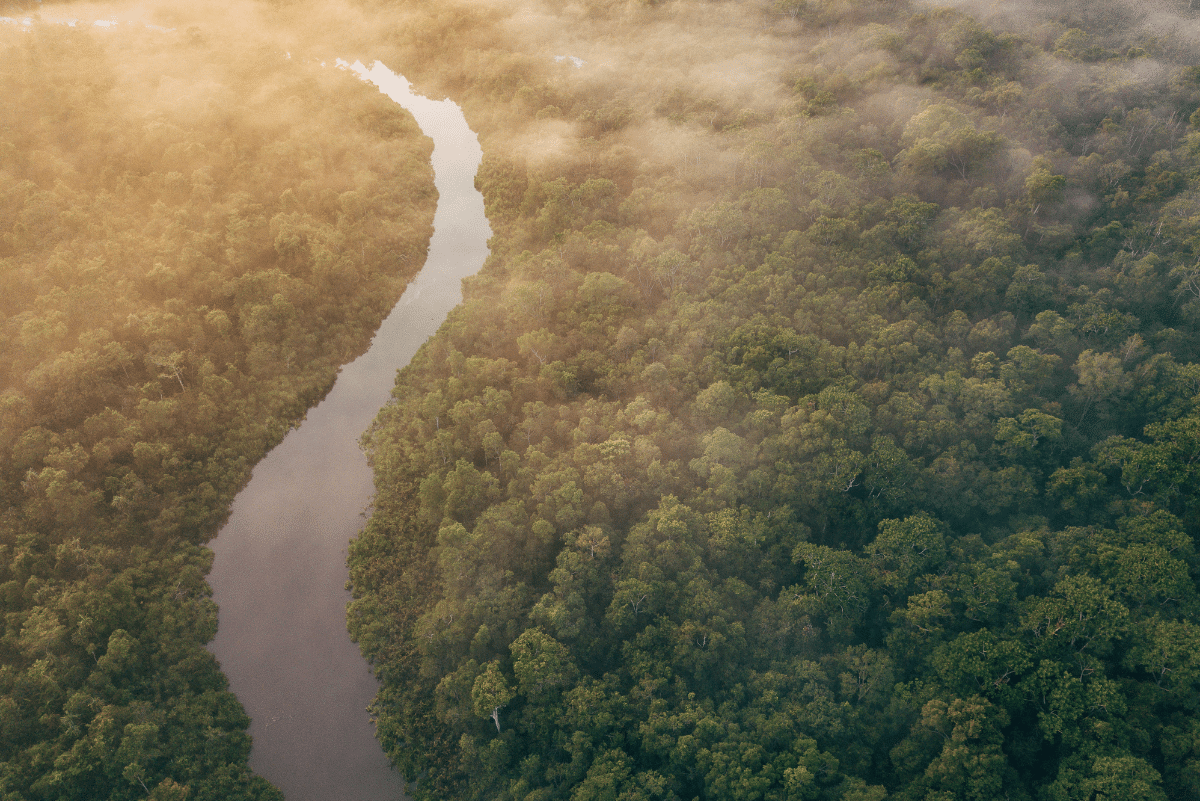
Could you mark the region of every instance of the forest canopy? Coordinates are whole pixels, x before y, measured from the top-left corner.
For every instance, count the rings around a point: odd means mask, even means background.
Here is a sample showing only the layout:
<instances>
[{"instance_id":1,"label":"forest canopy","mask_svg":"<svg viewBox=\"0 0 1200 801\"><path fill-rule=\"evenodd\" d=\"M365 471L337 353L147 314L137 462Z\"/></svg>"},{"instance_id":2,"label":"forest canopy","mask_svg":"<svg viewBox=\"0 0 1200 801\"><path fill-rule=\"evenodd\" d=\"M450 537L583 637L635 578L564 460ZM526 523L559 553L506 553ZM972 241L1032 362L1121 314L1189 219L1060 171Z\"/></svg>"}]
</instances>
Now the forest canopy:
<instances>
[{"instance_id":1,"label":"forest canopy","mask_svg":"<svg viewBox=\"0 0 1200 801\"><path fill-rule=\"evenodd\" d=\"M310 3L306 1L155 7L156 27L124 31L0 24L0 606L0 792L6 799L277 798L247 767L246 718L203 645L215 631L206 548L253 463L330 387L338 365L357 353L422 259L433 205L428 146L396 106L317 60L356 53L404 71L425 95L455 98L480 136L492 255L459 308L406 371L364 442L377 476L374 516L351 550L349 628L384 685L373 707L381 741L417 799L787 799L1200 799L1200 629L1197 618L1200 433L1200 75L1196 13L1187 2L989 4L845 0Z\"/></svg>"},{"instance_id":2,"label":"forest canopy","mask_svg":"<svg viewBox=\"0 0 1200 801\"><path fill-rule=\"evenodd\" d=\"M376 470L375 515L351 552L350 628L385 684L375 706L381 738L418 799L937 799L1200 798L1195 530L1200 522L1196 246L1200 86L1187 4L1163 7L1179 24L1168 33L1114 2L977 18L970 8L896 2L586 3L430 15L421 34L430 48L469 42L461 70L439 60L435 78L479 126L486 157L478 179L497 238L463 305L400 376L393 399L363 440ZM577 54L583 67L547 55Z\"/></svg>"}]
</instances>

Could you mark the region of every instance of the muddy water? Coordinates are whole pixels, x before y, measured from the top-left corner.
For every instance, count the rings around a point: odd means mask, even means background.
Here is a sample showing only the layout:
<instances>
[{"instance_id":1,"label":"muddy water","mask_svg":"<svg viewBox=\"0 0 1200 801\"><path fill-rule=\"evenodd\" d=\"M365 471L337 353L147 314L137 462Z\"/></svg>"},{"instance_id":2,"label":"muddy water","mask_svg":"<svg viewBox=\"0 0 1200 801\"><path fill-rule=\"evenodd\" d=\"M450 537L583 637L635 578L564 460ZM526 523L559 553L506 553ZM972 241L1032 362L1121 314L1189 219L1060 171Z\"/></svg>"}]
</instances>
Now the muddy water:
<instances>
[{"instance_id":1,"label":"muddy water","mask_svg":"<svg viewBox=\"0 0 1200 801\"><path fill-rule=\"evenodd\" d=\"M461 300L461 279L478 271L486 255L490 228L473 181L483 153L457 105L412 95L408 82L377 62L372 68L341 63L410 111L435 145L432 158L439 198L427 262L376 334L369 351L342 370L332 391L255 469L250 483L234 502L231 519L212 543L216 556L210 579L220 609L218 634L210 646L252 720L251 767L283 790L289 801L379 801L403 798L403 782L390 766L375 739L366 708L379 686L345 629L347 542L360 531L373 488L371 474L356 441L388 399L397 373Z\"/></svg>"}]
</instances>

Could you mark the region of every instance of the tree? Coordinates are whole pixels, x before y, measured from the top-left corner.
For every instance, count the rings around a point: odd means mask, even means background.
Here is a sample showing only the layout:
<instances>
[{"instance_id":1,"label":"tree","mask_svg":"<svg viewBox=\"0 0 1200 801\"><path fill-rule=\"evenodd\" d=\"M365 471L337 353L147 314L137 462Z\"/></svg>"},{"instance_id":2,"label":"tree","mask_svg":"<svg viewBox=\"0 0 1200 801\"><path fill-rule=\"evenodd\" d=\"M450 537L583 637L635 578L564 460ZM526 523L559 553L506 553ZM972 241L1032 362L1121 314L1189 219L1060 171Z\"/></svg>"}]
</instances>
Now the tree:
<instances>
[{"instance_id":1,"label":"tree","mask_svg":"<svg viewBox=\"0 0 1200 801\"><path fill-rule=\"evenodd\" d=\"M909 145L897 158L902 165L918 173L935 173L952 170L965 182L974 168L996 153L1004 143L1003 137L995 131L979 131L967 116L949 104L935 104L913 116L905 125L904 140Z\"/></svg>"},{"instance_id":2,"label":"tree","mask_svg":"<svg viewBox=\"0 0 1200 801\"><path fill-rule=\"evenodd\" d=\"M531 628L522 633L510 646L513 660L513 671L518 681L518 690L532 700L541 699L553 691L562 691L574 682L577 672L567 648L539 629Z\"/></svg>"},{"instance_id":3,"label":"tree","mask_svg":"<svg viewBox=\"0 0 1200 801\"><path fill-rule=\"evenodd\" d=\"M955 698L948 703L939 699L932 700L922 708L920 725L941 735L944 741L943 749L926 768L924 777L931 789L930 798L945 793L944 797L982 800L1002 797L1006 786L1012 784L1015 778L1001 748L1003 739L1002 729L1010 722L1007 714L980 697L974 696L967 699Z\"/></svg>"},{"instance_id":4,"label":"tree","mask_svg":"<svg viewBox=\"0 0 1200 801\"><path fill-rule=\"evenodd\" d=\"M515 696L515 692L502 672L498 660L491 660L476 678L471 693L473 708L478 717L490 719L494 722L498 735L501 731L500 712Z\"/></svg>"},{"instance_id":5,"label":"tree","mask_svg":"<svg viewBox=\"0 0 1200 801\"><path fill-rule=\"evenodd\" d=\"M871 601L871 574L868 562L849 552L809 543L800 543L792 552L792 560L806 569L802 586L784 591L791 593L799 600L806 597L812 600L811 612L819 615L826 620L831 636L839 638L851 638L855 628L861 621Z\"/></svg>"},{"instance_id":6,"label":"tree","mask_svg":"<svg viewBox=\"0 0 1200 801\"><path fill-rule=\"evenodd\" d=\"M1110 756L1098 756L1090 760L1085 759L1073 760L1061 767L1057 778L1047 787L1046 797L1052 801L1070 801L1077 798L1093 798L1097 801L1115 801L1120 798L1132 801L1166 801L1167 795L1162 791L1160 774L1143 759L1119 751Z\"/></svg>"},{"instance_id":7,"label":"tree","mask_svg":"<svg viewBox=\"0 0 1200 801\"><path fill-rule=\"evenodd\" d=\"M1118 357L1111 353L1098 353L1089 349L1081 353L1073 368L1079 377L1077 383L1071 387L1071 392L1083 403L1077 425L1083 421L1096 402L1117 398L1129 390L1132 379L1126 374Z\"/></svg>"},{"instance_id":8,"label":"tree","mask_svg":"<svg viewBox=\"0 0 1200 801\"><path fill-rule=\"evenodd\" d=\"M879 535L866 549L873 571L884 586L903 593L919 575L936 569L946 557L944 526L938 520L926 515L919 515L900 520L884 520L879 523Z\"/></svg>"}]
</instances>

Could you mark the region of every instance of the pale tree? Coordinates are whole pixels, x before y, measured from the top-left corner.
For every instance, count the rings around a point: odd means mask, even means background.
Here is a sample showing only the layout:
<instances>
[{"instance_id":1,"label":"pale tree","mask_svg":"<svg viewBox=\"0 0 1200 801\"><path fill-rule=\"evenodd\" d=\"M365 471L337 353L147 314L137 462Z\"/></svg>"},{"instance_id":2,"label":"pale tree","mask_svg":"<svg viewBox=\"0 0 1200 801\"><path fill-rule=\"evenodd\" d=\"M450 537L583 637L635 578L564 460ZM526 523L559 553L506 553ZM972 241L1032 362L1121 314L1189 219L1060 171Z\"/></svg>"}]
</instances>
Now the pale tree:
<instances>
[{"instance_id":1,"label":"pale tree","mask_svg":"<svg viewBox=\"0 0 1200 801\"><path fill-rule=\"evenodd\" d=\"M501 731L500 712L515 696L515 692L501 670L498 659L487 664L482 673L476 678L472 691L473 708L477 716L484 718L491 718L495 725L498 733Z\"/></svg>"}]
</instances>

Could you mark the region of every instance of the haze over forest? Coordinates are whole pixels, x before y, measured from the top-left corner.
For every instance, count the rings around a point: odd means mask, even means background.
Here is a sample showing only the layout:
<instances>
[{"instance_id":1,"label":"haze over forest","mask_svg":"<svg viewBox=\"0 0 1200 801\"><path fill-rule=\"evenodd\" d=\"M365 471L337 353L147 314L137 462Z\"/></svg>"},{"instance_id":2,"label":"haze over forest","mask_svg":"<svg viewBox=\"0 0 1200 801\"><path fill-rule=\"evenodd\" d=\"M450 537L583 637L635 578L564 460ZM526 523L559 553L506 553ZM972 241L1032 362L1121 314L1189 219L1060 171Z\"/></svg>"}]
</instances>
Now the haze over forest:
<instances>
[{"instance_id":1,"label":"haze over forest","mask_svg":"<svg viewBox=\"0 0 1200 801\"><path fill-rule=\"evenodd\" d=\"M422 265L435 203L428 144L406 112L331 63L378 59L412 80L419 93L460 103L485 152L477 179L494 233L488 264L465 284L465 300L405 370L363 443L376 474L374 514L350 550L349 630L383 683L373 710L381 743L416 799L855 801L1200 799L1200 557L1200 13L1186 0L1089 3L693 0L236 2L0 6L0 177L0 799L276 799L282 794L248 769L248 719L205 646L216 630L208 547L252 467L326 392ZM115 29L55 20L123 20Z\"/></svg>"}]
</instances>

